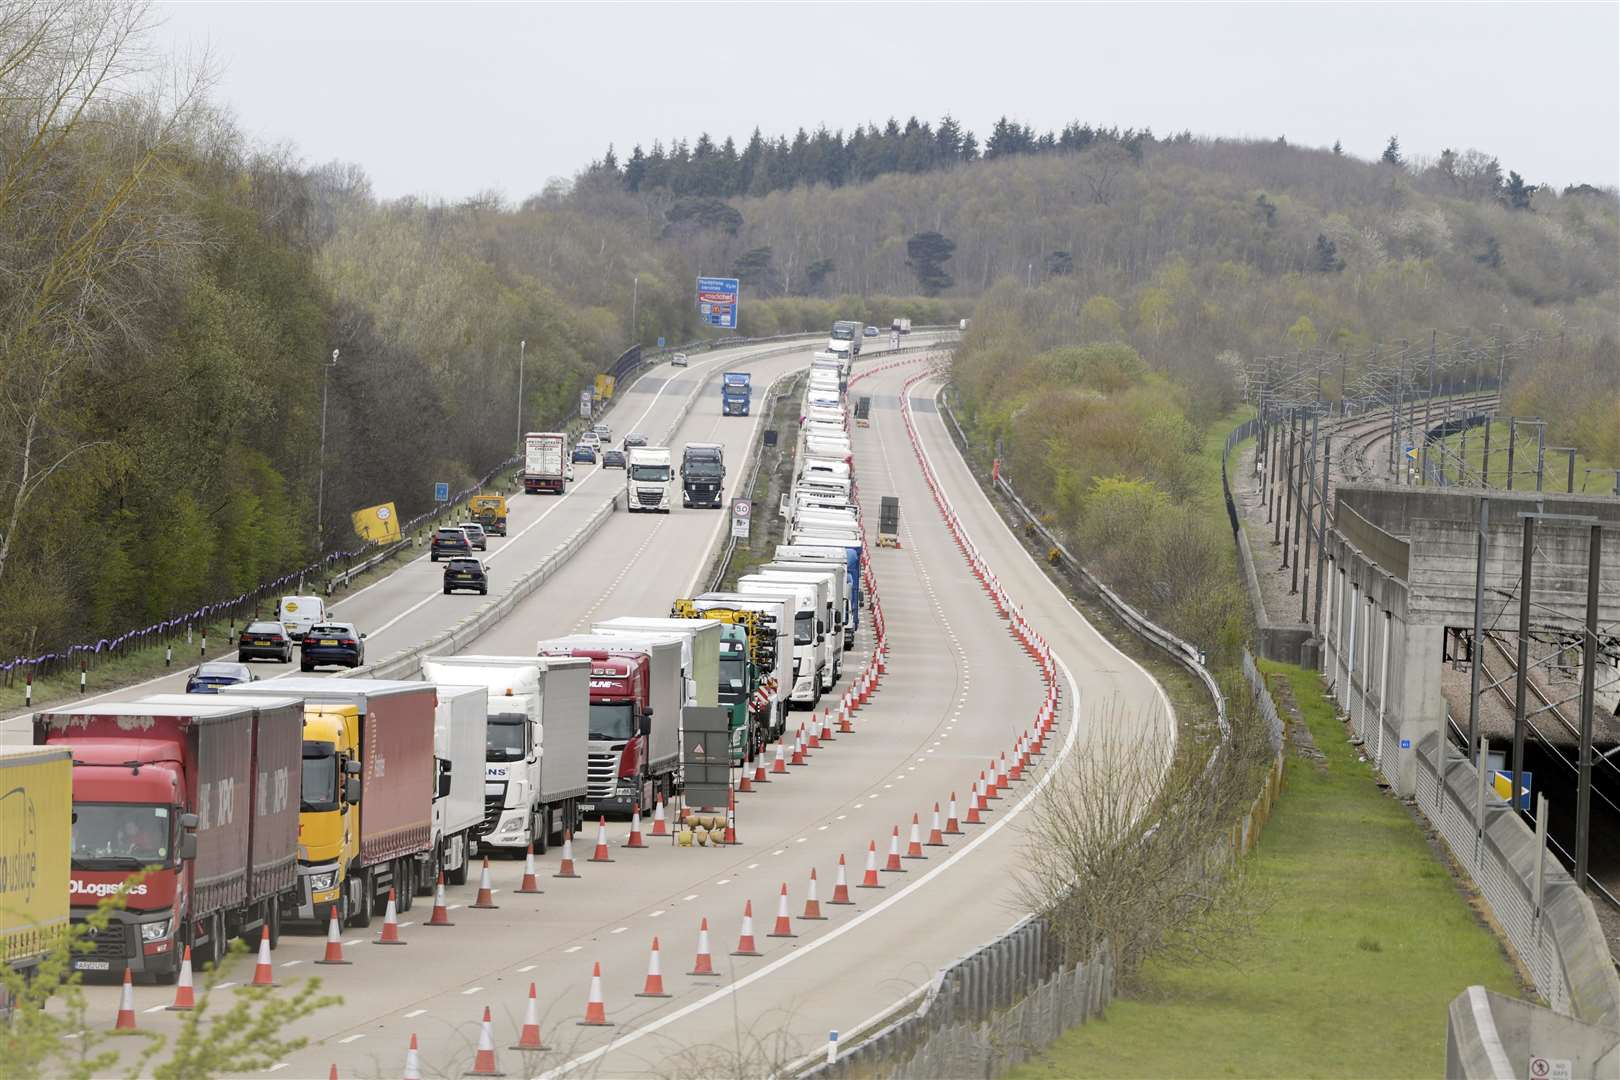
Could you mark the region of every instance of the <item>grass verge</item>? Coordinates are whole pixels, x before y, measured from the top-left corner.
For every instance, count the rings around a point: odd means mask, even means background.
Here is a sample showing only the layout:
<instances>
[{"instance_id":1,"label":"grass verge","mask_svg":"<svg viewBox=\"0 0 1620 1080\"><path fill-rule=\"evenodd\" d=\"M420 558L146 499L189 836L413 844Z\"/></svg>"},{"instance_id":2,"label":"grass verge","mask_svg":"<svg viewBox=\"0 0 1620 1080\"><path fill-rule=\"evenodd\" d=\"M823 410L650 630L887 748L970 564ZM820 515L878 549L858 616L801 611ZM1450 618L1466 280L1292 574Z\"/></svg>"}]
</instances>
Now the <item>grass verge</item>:
<instances>
[{"instance_id":1,"label":"grass verge","mask_svg":"<svg viewBox=\"0 0 1620 1080\"><path fill-rule=\"evenodd\" d=\"M1222 963L1195 964L1148 963L1136 994L1114 1001L1106 1018L1068 1032L1048 1052L1010 1074L1019 1080L1056 1077L1365 1076L1436 1076L1443 1071L1446 1006L1471 983L1514 996L1521 992L1517 973L1496 938L1483 924L1407 809L1379 789L1370 765L1359 759L1313 671L1265 662L1268 678L1284 687L1320 756L1292 740L1284 791L1246 872L1266 903L1249 936L1233 941Z\"/></svg>"},{"instance_id":2,"label":"grass verge","mask_svg":"<svg viewBox=\"0 0 1620 1080\"><path fill-rule=\"evenodd\" d=\"M1590 460L1577 450L1571 472L1568 450L1547 449L1543 464L1543 490L1547 492L1605 495L1614 493L1613 464ZM1454 484L1460 459L1467 483L1477 483L1484 464L1485 430L1483 426L1439 440L1445 449L1442 467ZM1516 443L1513 469L1515 490L1534 490L1537 464L1535 428L1521 423ZM1495 420L1490 423L1490 487L1504 490L1507 484L1510 425L1507 420ZM1431 451L1431 464L1436 464L1436 455Z\"/></svg>"}]
</instances>

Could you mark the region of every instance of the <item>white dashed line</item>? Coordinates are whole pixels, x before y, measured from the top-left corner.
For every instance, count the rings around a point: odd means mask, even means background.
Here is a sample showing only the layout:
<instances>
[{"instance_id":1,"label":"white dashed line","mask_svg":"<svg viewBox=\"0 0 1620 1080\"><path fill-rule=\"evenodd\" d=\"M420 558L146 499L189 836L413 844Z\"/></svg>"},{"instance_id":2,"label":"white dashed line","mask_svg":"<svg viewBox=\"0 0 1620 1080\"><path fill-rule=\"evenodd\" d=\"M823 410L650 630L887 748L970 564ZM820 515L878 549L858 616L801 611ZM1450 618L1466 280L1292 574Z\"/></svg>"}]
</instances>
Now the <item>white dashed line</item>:
<instances>
[{"instance_id":1,"label":"white dashed line","mask_svg":"<svg viewBox=\"0 0 1620 1080\"><path fill-rule=\"evenodd\" d=\"M582 946L578 945L574 945L564 950L565 954L571 954L581 950Z\"/></svg>"},{"instance_id":2,"label":"white dashed line","mask_svg":"<svg viewBox=\"0 0 1620 1080\"><path fill-rule=\"evenodd\" d=\"M403 1018L407 1019L411 1019L424 1014L428 1011L424 1008L420 1008L409 1011L403 1014Z\"/></svg>"},{"instance_id":3,"label":"white dashed line","mask_svg":"<svg viewBox=\"0 0 1620 1080\"><path fill-rule=\"evenodd\" d=\"M357 1041L365 1037L365 1033L358 1033L338 1040L340 1044L349 1044Z\"/></svg>"},{"instance_id":4,"label":"white dashed line","mask_svg":"<svg viewBox=\"0 0 1620 1080\"><path fill-rule=\"evenodd\" d=\"M649 913L648 918L655 918L659 917L665 913L665 909L658 909Z\"/></svg>"},{"instance_id":5,"label":"white dashed line","mask_svg":"<svg viewBox=\"0 0 1620 1080\"><path fill-rule=\"evenodd\" d=\"M689 902L697 898L698 898L698 894L691 894L683 897L683 902Z\"/></svg>"},{"instance_id":6,"label":"white dashed line","mask_svg":"<svg viewBox=\"0 0 1620 1080\"><path fill-rule=\"evenodd\" d=\"M482 991L485 988L481 986L473 986L462 991L461 996L468 996Z\"/></svg>"},{"instance_id":7,"label":"white dashed line","mask_svg":"<svg viewBox=\"0 0 1620 1080\"><path fill-rule=\"evenodd\" d=\"M287 968L301 964L304 961L295 959L284 962L281 966Z\"/></svg>"}]
</instances>

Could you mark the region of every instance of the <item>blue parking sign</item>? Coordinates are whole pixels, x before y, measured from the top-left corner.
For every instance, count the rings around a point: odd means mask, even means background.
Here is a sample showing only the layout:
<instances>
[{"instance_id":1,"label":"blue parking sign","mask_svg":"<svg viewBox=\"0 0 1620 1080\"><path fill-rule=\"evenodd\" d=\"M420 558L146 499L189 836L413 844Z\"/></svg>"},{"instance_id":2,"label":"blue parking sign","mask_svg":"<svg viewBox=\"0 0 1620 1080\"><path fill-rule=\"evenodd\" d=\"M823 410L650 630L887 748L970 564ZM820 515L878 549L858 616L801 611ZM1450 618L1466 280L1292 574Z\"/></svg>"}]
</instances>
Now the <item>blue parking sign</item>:
<instances>
[{"instance_id":1,"label":"blue parking sign","mask_svg":"<svg viewBox=\"0 0 1620 1080\"><path fill-rule=\"evenodd\" d=\"M436 502L444 503L449 501L449 484L445 482L437 482L434 486L434 497Z\"/></svg>"}]
</instances>

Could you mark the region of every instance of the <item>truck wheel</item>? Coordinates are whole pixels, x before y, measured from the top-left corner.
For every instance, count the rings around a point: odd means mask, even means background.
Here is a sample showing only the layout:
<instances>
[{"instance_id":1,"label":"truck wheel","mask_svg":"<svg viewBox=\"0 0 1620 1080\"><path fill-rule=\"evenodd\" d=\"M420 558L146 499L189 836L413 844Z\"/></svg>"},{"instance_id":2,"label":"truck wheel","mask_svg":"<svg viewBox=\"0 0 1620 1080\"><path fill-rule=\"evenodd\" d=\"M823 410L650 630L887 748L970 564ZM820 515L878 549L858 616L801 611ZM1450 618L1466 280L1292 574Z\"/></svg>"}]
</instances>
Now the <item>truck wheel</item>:
<instances>
[{"instance_id":1,"label":"truck wheel","mask_svg":"<svg viewBox=\"0 0 1620 1080\"><path fill-rule=\"evenodd\" d=\"M413 907L418 883L418 861L413 857L406 857L399 862L399 871L396 875L397 909L399 913L408 912Z\"/></svg>"},{"instance_id":2,"label":"truck wheel","mask_svg":"<svg viewBox=\"0 0 1620 1080\"><path fill-rule=\"evenodd\" d=\"M442 844L435 847L433 855L426 872L417 880L416 896L430 896L433 892L439 875L444 869L444 848Z\"/></svg>"},{"instance_id":3,"label":"truck wheel","mask_svg":"<svg viewBox=\"0 0 1620 1080\"><path fill-rule=\"evenodd\" d=\"M273 897L267 901L268 911L265 923L269 936L270 947L273 951L278 948L282 930L279 897Z\"/></svg>"},{"instance_id":4,"label":"truck wheel","mask_svg":"<svg viewBox=\"0 0 1620 1080\"><path fill-rule=\"evenodd\" d=\"M544 855L548 850L551 831L552 812L549 807L543 806L534 821L531 833L535 854Z\"/></svg>"},{"instance_id":5,"label":"truck wheel","mask_svg":"<svg viewBox=\"0 0 1620 1080\"><path fill-rule=\"evenodd\" d=\"M372 915L372 892L370 871L362 871L349 877L349 905L351 925L363 929L369 927Z\"/></svg>"},{"instance_id":6,"label":"truck wheel","mask_svg":"<svg viewBox=\"0 0 1620 1080\"><path fill-rule=\"evenodd\" d=\"M469 844L464 841L462 848L460 865L445 872L446 884L457 886L463 886L468 882L469 868L472 856Z\"/></svg>"}]
</instances>

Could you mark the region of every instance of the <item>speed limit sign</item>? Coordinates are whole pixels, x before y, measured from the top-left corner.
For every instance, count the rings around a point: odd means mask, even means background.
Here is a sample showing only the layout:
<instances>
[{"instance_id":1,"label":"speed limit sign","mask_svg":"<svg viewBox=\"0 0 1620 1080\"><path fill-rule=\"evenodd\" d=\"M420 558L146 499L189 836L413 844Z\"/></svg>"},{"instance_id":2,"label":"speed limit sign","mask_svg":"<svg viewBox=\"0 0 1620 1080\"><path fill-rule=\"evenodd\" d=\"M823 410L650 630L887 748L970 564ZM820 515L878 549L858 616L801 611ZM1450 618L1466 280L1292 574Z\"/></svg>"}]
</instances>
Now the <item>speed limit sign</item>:
<instances>
[{"instance_id":1,"label":"speed limit sign","mask_svg":"<svg viewBox=\"0 0 1620 1080\"><path fill-rule=\"evenodd\" d=\"M751 512L751 501L746 499L735 499L732 505L732 525L731 534L733 538L744 539L748 538L750 530Z\"/></svg>"}]
</instances>

